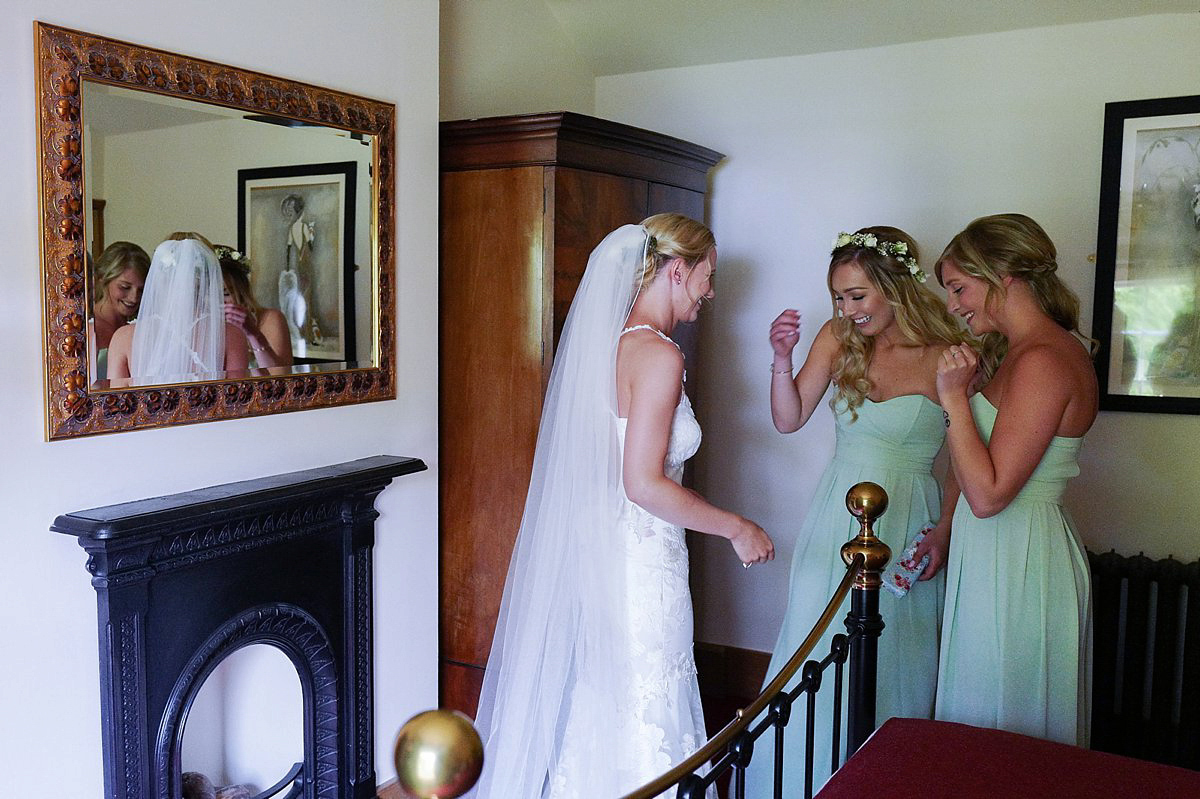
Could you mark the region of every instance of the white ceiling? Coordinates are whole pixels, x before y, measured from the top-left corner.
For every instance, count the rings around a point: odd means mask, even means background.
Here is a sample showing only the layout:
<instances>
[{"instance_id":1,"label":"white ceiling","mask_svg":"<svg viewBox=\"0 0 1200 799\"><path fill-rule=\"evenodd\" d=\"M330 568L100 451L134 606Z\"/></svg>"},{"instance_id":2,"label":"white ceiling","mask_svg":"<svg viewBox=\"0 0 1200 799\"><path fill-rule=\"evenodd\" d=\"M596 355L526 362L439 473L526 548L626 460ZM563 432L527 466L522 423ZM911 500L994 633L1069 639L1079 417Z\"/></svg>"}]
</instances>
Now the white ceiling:
<instances>
[{"instance_id":1,"label":"white ceiling","mask_svg":"<svg viewBox=\"0 0 1200 799\"><path fill-rule=\"evenodd\" d=\"M152 130L241 116L239 112L190 100L85 80L83 84L83 118L92 135L98 138L132 132Z\"/></svg>"},{"instance_id":2,"label":"white ceiling","mask_svg":"<svg viewBox=\"0 0 1200 799\"><path fill-rule=\"evenodd\" d=\"M1200 11L1200 0L914 0L543 0L596 76L624 74L658 69L853 49L960 36L1153 14Z\"/></svg>"}]
</instances>

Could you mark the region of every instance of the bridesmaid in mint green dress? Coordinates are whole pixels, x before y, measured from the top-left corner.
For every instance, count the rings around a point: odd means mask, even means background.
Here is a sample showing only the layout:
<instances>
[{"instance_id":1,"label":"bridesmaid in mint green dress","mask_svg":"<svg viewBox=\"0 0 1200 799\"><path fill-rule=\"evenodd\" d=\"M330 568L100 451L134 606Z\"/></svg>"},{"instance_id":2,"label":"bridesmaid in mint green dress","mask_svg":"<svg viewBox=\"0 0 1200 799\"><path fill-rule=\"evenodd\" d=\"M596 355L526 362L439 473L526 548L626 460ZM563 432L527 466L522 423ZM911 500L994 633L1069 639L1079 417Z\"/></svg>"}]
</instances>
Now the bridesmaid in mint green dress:
<instances>
[{"instance_id":1,"label":"bridesmaid in mint green dress","mask_svg":"<svg viewBox=\"0 0 1200 799\"><path fill-rule=\"evenodd\" d=\"M948 416L947 441L964 502L958 502L950 541L936 711L936 718L1002 729L1071 744L1088 745L1091 619L1089 570L1083 546L1061 499L1067 481L1078 473L1077 457L1082 438L1096 418L1098 391L1092 360L1078 337L1078 300L1057 276L1055 246L1036 222L1019 214L1006 214L977 219L951 241L937 264L937 275L947 291L949 310L965 318L972 333L983 337L983 359L1003 358L980 394L969 395L980 359L970 347L958 345L946 349L938 366L937 393ZM944 540L934 540L929 548L944 547Z\"/></svg>"},{"instance_id":2,"label":"bridesmaid in mint green dress","mask_svg":"<svg viewBox=\"0 0 1200 799\"><path fill-rule=\"evenodd\" d=\"M874 227L838 236L828 275L835 317L822 326L799 373L792 379L791 356L799 337L799 314L787 309L773 323L770 336L774 353L771 393L772 418L778 430L787 434L804 426L831 383L835 386L836 450L817 487L813 503L796 537L787 609L766 679L773 679L808 634L845 572L838 550L859 528L844 506L846 491L865 479L882 485L889 494L889 507L874 528L897 557L924 527L948 528L955 491L945 501L931 469L946 435L942 411L934 399L937 362L943 349L964 339L961 330L940 299L924 285L925 273L918 267L916 242L897 228ZM879 641L878 720L899 716L932 717L943 591L940 579L918 585L903 598L881 591L880 604L886 627ZM784 796L803 796L805 705L797 702L785 738ZM814 791L829 778L832 752L832 690L820 691L815 722ZM748 797L771 797L774 736L770 731L758 741L747 779ZM842 631L848 601L812 654L814 660L828 655L831 636Z\"/></svg>"}]
</instances>

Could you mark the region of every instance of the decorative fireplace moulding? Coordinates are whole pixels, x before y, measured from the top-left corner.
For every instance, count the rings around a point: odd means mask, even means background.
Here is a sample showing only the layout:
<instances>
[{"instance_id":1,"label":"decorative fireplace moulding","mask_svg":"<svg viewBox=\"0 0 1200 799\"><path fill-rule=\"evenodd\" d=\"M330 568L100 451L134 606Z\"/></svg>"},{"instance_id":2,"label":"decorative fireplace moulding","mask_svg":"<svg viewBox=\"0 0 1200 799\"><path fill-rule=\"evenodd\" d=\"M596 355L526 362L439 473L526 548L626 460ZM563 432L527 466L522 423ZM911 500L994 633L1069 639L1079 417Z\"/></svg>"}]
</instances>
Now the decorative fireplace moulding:
<instances>
[{"instance_id":1,"label":"decorative fireplace moulding","mask_svg":"<svg viewBox=\"0 0 1200 799\"><path fill-rule=\"evenodd\" d=\"M372 643L372 547L374 542L375 498L395 477L427 469L420 459L379 456L341 464L61 515L50 529L76 536L89 555L87 567L97 594L106 799L178 799L181 795L181 745L188 708L208 674L230 653L253 642L278 646L296 667L304 697L304 767L299 779L305 799L374 799L376 786L373 750Z\"/></svg>"}]
</instances>

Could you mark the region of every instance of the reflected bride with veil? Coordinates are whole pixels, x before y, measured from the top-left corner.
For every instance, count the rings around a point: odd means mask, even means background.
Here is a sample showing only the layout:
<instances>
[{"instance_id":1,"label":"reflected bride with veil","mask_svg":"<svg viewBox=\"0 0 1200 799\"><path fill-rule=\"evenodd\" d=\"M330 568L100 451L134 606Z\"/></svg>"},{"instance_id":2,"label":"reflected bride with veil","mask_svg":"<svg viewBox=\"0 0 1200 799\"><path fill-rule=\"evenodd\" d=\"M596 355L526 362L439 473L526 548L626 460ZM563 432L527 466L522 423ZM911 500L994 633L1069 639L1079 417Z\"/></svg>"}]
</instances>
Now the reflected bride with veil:
<instances>
[{"instance_id":1,"label":"reflected bride with veil","mask_svg":"<svg viewBox=\"0 0 1200 799\"><path fill-rule=\"evenodd\" d=\"M226 371L243 370L247 368L247 344L241 331L225 322L222 273L214 252L196 237L163 241L154 251L137 319L114 334L109 353L109 373L112 378L132 378L133 383L160 383L221 378Z\"/></svg>"}]
</instances>

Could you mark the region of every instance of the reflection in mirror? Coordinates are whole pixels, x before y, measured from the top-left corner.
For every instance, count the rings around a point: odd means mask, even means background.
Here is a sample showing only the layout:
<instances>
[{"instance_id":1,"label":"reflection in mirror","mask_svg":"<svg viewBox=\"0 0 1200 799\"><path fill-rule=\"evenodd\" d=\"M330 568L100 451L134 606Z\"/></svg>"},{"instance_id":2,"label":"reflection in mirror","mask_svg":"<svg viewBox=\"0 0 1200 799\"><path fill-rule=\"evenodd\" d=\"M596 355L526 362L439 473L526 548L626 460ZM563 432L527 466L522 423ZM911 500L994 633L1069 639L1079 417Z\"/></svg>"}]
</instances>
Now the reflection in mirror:
<instances>
[{"instance_id":1,"label":"reflection in mirror","mask_svg":"<svg viewBox=\"0 0 1200 799\"><path fill-rule=\"evenodd\" d=\"M91 262L91 277L90 310L87 327L89 374L101 381L108 376L108 351L114 333L131 322L137 315L150 264L150 258L144 249L132 242L116 241L104 247Z\"/></svg>"},{"instance_id":2,"label":"reflection in mirror","mask_svg":"<svg viewBox=\"0 0 1200 799\"><path fill-rule=\"evenodd\" d=\"M86 214L84 235L89 255L88 360L93 390L248 376L257 376L378 365L373 300L376 292L371 224L373 136L86 80L82 82L84 208L103 208L103 217ZM220 256L225 278L225 314L232 340L244 339L245 363L230 359L231 375L198 368L183 374L108 369L108 348L117 329L136 320L141 296L152 296L165 271L146 268L145 256L176 231L196 231Z\"/></svg>"},{"instance_id":3,"label":"reflection in mirror","mask_svg":"<svg viewBox=\"0 0 1200 799\"><path fill-rule=\"evenodd\" d=\"M42 272L46 435L48 440L392 399L396 397L394 219L395 105L298 81L36 22L37 131ZM250 288L221 306L225 320L245 342L244 358L226 359L225 370L203 375L123 377L121 385L108 380L113 336L142 313L150 274L111 253L107 273L100 262L114 242L127 242L149 255L175 231L195 231L236 262Z\"/></svg>"},{"instance_id":4,"label":"reflection in mirror","mask_svg":"<svg viewBox=\"0 0 1200 799\"><path fill-rule=\"evenodd\" d=\"M280 784L296 764L304 761L302 690L296 669L284 653L272 645L254 644L237 650L220 663L206 678L189 709L184 730L181 763L184 799L207 797L254 797L274 786L271 796L286 796L289 783Z\"/></svg>"}]
</instances>

